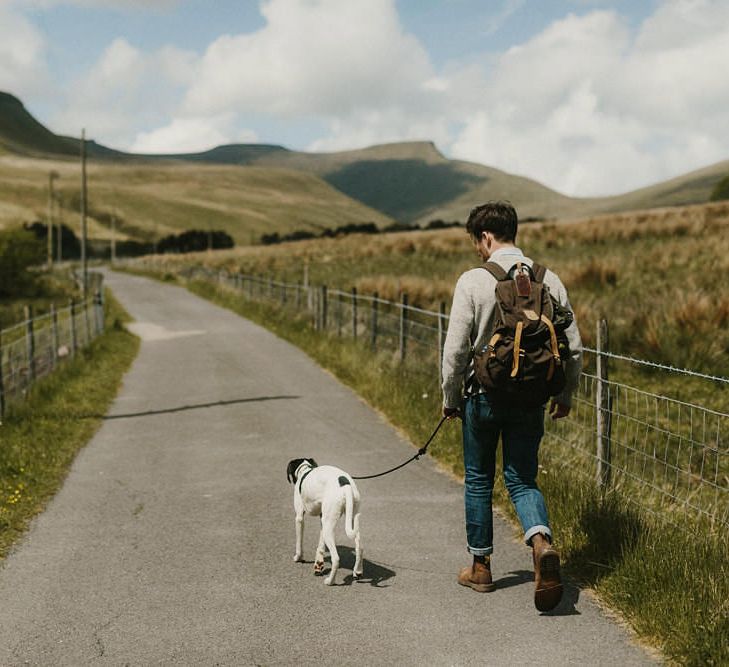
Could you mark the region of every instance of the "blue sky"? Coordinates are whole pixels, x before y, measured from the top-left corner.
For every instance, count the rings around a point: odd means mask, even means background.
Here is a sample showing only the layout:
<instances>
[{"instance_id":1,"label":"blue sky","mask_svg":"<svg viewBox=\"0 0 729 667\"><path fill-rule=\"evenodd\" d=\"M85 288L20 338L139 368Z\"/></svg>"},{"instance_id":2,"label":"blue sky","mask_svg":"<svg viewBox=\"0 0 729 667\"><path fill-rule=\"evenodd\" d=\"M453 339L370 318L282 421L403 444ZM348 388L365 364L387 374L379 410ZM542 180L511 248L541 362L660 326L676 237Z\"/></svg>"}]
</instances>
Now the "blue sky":
<instances>
[{"instance_id":1,"label":"blue sky","mask_svg":"<svg viewBox=\"0 0 729 667\"><path fill-rule=\"evenodd\" d=\"M40 120L57 132L78 135L82 126L96 140L117 148L142 152L202 150L226 142L278 143L297 150L338 150L400 140L431 140L449 157L471 160L530 177L571 195L597 195L623 192L729 158L729 77L724 76L729 56L729 3L719 0L231 0L0 0L0 89L17 94Z\"/></svg>"}]
</instances>

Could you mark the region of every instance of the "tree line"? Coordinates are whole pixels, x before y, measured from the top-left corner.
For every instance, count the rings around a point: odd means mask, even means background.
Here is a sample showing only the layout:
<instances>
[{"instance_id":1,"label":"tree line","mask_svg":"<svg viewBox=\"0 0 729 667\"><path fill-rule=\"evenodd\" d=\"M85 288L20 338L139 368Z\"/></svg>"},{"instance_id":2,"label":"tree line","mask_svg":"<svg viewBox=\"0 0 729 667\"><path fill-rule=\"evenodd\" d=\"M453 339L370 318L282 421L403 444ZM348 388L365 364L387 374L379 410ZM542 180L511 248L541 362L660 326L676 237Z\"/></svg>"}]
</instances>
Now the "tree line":
<instances>
[{"instance_id":1,"label":"tree line","mask_svg":"<svg viewBox=\"0 0 729 667\"><path fill-rule=\"evenodd\" d=\"M448 222L436 218L422 227L397 222L381 228L374 223L351 223L334 228L328 228L318 233L307 230L296 230L287 234L280 234L276 232L269 234L263 234L260 238L260 242L265 245L277 244L284 242L297 241L321 238L334 238L350 234L375 234L429 230L461 226L462 223L456 221Z\"/></svg>"}]
</instances>

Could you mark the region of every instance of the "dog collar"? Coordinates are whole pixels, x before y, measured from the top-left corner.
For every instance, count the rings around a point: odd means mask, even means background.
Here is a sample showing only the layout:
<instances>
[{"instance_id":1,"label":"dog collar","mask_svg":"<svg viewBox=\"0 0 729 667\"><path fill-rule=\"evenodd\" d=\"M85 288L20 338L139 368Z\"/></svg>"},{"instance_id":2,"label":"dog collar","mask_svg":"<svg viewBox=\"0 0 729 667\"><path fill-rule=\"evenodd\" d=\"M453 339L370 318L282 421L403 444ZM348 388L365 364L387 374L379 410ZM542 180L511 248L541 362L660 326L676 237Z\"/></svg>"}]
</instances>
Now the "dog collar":
<instances>
[{"instance_id":1,"label":"dog collar","mask_svg":"<svg viewBox=\"0 0 729 667\"><path fill-rule=\"evenodd\" d=\"M311 473L314 468L313 467L309 467L309 469L299 478L298 485L299 493L301 493L303 482L307 476Z\"/></svg>"}]
</instances>

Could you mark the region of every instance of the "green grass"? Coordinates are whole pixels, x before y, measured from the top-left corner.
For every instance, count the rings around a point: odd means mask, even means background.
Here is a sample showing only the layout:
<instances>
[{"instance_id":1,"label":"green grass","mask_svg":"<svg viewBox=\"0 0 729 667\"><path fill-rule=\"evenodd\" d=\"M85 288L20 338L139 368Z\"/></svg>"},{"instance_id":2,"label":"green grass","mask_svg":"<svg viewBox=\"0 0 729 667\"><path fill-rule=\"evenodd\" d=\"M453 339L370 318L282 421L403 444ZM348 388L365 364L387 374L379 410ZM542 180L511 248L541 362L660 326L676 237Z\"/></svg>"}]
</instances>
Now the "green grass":
<instances>
[{"instance_id":1,"label":"green grass","mask_svg":"<svg viewBox=\"0 0 729 667\"><path fill-rule=\"evenodd\" d=\"M542 448L540 484L545 494L566 572L583 586L591 587L607 605L619 612L645 641L660 649L669 660L686 665L721 665L729 662L729 567L724 538L710 527L681 520L680 528L641 511L616 492L601 496L593 483L565 468L558 449L546 438ZM439 418L440 394L434 360L420 361L414 357L402 365L389 352L371 353L363 343L314 332L308 320L274 306L242 300L239 294L202 282L187 284L192 291L261 324L297 346L355 390L419 446L426 440ZM447 423L428 451L449 471L460 477L463 473L459 423ZM496 502L517 527L515 515L500 478L496 488Z\"/></svg>"},{"instance_id":2,"label":"green grass","mask_svg":"<svg viewBox=\"0 0 729 667\"><path fill-rule=\"evenodd\" d=\"M10 327L25 320L25 306L31 306L35 316L49 312L51 304L55 304L57 309L67 306L71 298L81 299L76 283L70 272L56 272L50 273L44 272L37 274L35 281L26 285L18 296L12 299L6 299L0 300L0 329Z\"/></svg>"},{"instance_id":3,"label":"green grass","mask_svg":"<svg viewBox=\"0 0 729 667\"><path fill-rule=\"evenodd\" d=\"M558 448L546 437L541 447L539 484L548 503L550 518L567 573L582 585L592 588L608 606L621 614L641 638L660 649L667 658L684 665L725 665L729 659L729 570L725 540L720 531L698 522L690 522L675 515L671 518L681 523L680 528L659 517L643 512L618 492L602 495L594 484L565 467ZM516 517L502 484L498 485L497 502L516 526Z\"/></svg>"},{"instance_id":4,"label":"green grass","mask_svg":"<svg viewBox=\"0 0 729 667\"><path fill-rule=\"evenodd\" d=\"M4 557L13 543L23 534L32 518L42 511L48 502L60 487L77 453L90 439L101 424L101 419L89 415L104 415L116 394L123 375L135 357L139 343L138 339L124 329L121 323L129 318L111 295L107 294L106 331L88 347L80 351L75 359L65 363L54 373L34 386L25 402L12 404L0 429L0 558Z\"/></svg>"}]
</instances>

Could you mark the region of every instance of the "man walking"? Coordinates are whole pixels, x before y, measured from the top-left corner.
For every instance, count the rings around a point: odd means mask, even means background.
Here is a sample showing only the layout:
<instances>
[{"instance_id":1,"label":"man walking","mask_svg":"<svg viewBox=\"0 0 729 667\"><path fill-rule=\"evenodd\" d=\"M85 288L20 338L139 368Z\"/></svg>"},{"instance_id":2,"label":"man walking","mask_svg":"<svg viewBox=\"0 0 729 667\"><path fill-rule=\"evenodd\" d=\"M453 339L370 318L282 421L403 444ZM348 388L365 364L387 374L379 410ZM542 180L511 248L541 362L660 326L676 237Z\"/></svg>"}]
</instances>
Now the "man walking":
<instances>
[{"instance_id":1,"label":"man walking","mask_svg":"<svg viewBox=\"0 0 729 667\"><path fill-rule=\"evenodd\" d=\"M552 610L559 602L562 595L559 555L552 545L552 533L543 496L536 483L538 468L538 450L544 431L544 405L530 406L505 393L483 388L475 378L472 361L473 351L481 350L492 338L497 303L495 292L497 280L488 270L478 268L464 272L456 283L443 357L443 414L447 417L462 417L463 438L467 548L473 557L473 563L459 572L458 583L480 592L494 591L495 587L491 577L490 556L493 551L492 497L498 441L502 439L504 481L524 531L525 544L532 547L535 571L535 606L541 611ZM518 222L516 211L509 202L490 202L472 209L466 228L481 260L496 263L507 273L517 264L532 266L533 262L515 245ZM574 321L565 331L571 353L565 361L566 385L564 391L552 398L549 411L553 420L565 417L570 413L571 396L577 385L581 368L582 344L577 326ZM566 289L556 274L547 270L542 281L557 302L570 310Z\"/></svg>"}]
</instances>

